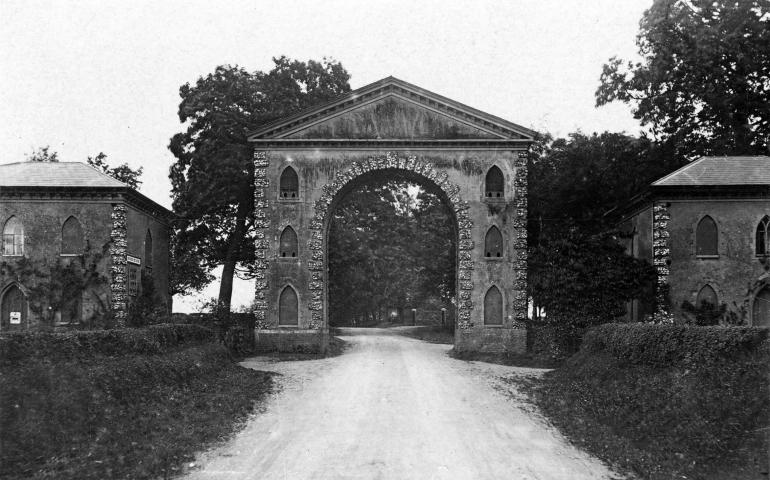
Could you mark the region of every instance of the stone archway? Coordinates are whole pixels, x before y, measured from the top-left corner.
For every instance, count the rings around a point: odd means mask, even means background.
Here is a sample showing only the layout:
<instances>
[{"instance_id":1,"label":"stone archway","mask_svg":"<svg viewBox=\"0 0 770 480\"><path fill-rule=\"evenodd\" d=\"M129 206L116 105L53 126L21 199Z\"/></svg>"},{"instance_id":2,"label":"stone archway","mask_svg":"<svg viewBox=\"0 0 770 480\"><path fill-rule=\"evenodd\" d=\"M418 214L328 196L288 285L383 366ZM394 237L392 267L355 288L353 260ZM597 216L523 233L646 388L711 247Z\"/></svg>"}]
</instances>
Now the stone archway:
<instances>
[{"instance_id":1,"label":"stone archway","mask_svg":"<svg viewBox=\"0 0 770 480\"><path fill-rule=\"evenodd\" d=\"M526 151L537 133L390 77L301 114L278 121L250 134L249 139L255 145L256 273L257 348L292 349L299 345L325 347L328 341L327 242L329 219L340 199L362 181L395 173L417 178L440 191L453 214L457 230L456 349L465 350L524 351L526 340L524 325L527 313L526 288L526 210L527 204ZM276 290L289 282L297 287L300 300L298 325L294 329L279 328ZM484 325L482 315L484 295L492 284L501 290L506 316L500 325ZM484 238L492 225L501 230L502 255L494 258L483 257ZM288 226L296 232L299 252L296 257L279 256L279 237ZM297 175L296 196L281 195L280 176L289 166ZM495 194L490 196L486 184L491 170L495 173Z\"/></svg>"}]
</instances>

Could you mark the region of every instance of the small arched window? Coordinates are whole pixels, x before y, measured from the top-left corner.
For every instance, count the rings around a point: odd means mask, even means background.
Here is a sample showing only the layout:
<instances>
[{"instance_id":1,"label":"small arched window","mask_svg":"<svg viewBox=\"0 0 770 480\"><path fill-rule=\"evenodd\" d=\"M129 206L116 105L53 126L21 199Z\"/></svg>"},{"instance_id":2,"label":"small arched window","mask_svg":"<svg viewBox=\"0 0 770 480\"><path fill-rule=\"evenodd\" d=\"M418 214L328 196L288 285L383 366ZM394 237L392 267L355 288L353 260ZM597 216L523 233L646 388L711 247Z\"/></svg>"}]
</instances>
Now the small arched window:
<instances>
[{"instance_id":1,"label":"small arched window","mask_svg":"<svg viewBox=\"0 0 770 480\"><path fill-rule=\"evenodd\" d=\"M758 225L756 231L756 256L765 255L770 253L770 249L768 248L768 244L770 239L768 234L770 226L770 217L764 216Z\"/></svg>"},{"instance_id":2,"label":"small arched window","mask_svg":"<svg viewBox=\"0 0 770 480\"><path fill-rule=\"evenodd\" d=\"M296 233L291 226L287 226L282 232L280 240L280 257L298 257L298 242Z\"/></svg>"},{"instance_id":3,"label":"small arched window","mask_svg":"<svg viewBox=\"0 0 770 480\"><path fill-rule=\"evenodd\" d=\"M502 325L503 321L503 305L501 291L493 285L487 292L484 299L484 325Z\"/></svg>"},{"instance_id":4,"label":"small arched window","mask_svg":"<svg viewBox=\"0 0 770 480\"><path fill-rule=\"evenodd\" d=\"M280 198L298 198L299 190L299 183L297 173L291 166L285 168L280 177Z\"/></svg>"},{"instance_id":5,"label":"small arched window","mask_svg":"<svg viewBox=\"0 0 770 480\"><path fill-rule=\"evenodd\" d=\"M286 286L281 293L279 303L279 325L284 326L298 326L298 298L296 292L291 286Z\"/></svg>"},{"instance_id":6,"label":"small arched window","mask_svg":"<svg viewBox=\"0 0 770 480\"><path fill-rule=\"evenodd\" d=\"M502 235L498 227L492 226L488 231L485 238L485 257L498 258L503 256L503 246Z\"/></svg>"},{"instance_id":7,"label":"small arched window","mask_svg":"<svg viewBox=\"0 0 770 480\"><path fill-rule=\"evenodd\" d=\"M17 217L13 216L6 222L3 232L3 241L4 245L3 252L4 255L23 255L24 251L24 229L20 220Z\"/></svg>"},{"instance_id":8,"label":"small arched window","mask_svg":"<svg viewBox=\"0 0 770 480\"><path fill-rule=\"evenodd\" d=\"M717 305L717 297L716 293L713 288L709 285L705 285L699 292L697 296L696 302L696 306L700 307L704 301L705 301L716 307Z\"/></svg>"},{"instance_id":9,"label":"small arched window","mask_svg":"<svg viewBox=\"0 0 770 480\"><path fill-rule=\"evenodd\" d=\"M716 224L710 216L704 216L698 224L696 231L696 256L718 256L718 233Z\"/></svg>"},{"instance_id":10,"label":"small arched window","mask_svg":"<svg viewBox=\"0 0 770 480\"><path fill-rule=\"evenodd\" d=\"M62 240L61 255L74 255L81 254L84 249L84 239L83 230L81 224L74 216L70 216L64 223L62 227Z\"/></svg>"},{"instance_id":11,"label":"small arched window","mask_svg":"<svg viewBox=\"0 0 770 480\"><path fill-rule=\"evenodd\" d=\"M502 171L496 166L492 166L487 173L485 184L485 196L488 198L504 198L504 177Z\"/></svg>"},{"instance_id":12,"label":"small arched window","mask_svg":"<svg viewBox=\"0 0 770 480\"><path fill-rule=\"evenodd\" d=\"M766 286L756 295L753 303L752 314L752 326L770 326L770 287Z\"/></svg>"},{"instance_id":13,"label":"small arched window","mask_svg":"<svg viewBox=\"0 0 770 480\"><path fill-rule=\"evenodd\" d=\"M144 259L146 267L152 268L153 264L153 242L152 235L149 228L146 233L145 242L145 246L144 244L145 250L144 255L145 259Z\"/></svg>"}]
</instances>

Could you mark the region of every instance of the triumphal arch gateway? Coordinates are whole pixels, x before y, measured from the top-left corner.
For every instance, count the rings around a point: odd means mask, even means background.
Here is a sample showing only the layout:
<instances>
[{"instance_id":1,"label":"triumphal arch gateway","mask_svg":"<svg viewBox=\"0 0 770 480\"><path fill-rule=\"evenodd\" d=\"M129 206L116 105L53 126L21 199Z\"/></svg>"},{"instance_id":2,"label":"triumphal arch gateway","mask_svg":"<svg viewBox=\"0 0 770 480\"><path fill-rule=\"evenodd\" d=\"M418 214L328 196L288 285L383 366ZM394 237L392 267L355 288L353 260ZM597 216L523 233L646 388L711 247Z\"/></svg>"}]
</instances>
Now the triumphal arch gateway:
<instances>
[{"instance_id":1,"label":"triumphal arch gateway","mask_svg":"<svg viewBox=\"0 0 770 480\"><path fill-rule=\"evenodd\" d=\"M328 341L327 237L332 214L341 200L350 192L373 179L395 178L413 181L438 194L451 209L456 227L457 275L455 349L523 352L526 343L527 283L527 182L526 153L537 133L533 131L394 78L389 77L314 108L264 126L248 135L254 146L258 278L256 282L257 348L327 347Z\"/></svg>"}]
</instances>

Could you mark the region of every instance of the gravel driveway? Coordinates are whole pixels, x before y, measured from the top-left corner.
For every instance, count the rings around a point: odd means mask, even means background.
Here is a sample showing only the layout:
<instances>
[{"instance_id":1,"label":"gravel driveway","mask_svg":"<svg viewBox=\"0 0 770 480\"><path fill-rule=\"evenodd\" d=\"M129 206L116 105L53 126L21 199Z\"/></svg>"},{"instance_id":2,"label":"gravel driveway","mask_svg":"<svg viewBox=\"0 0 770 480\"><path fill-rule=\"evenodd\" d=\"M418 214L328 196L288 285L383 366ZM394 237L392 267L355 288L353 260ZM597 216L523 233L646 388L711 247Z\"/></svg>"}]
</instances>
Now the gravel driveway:
<instances>
[{"instance_id":1,"label":"gravel driveway","mask_svg":"<svg viewBox=\"0 0 770 480\"><path fill-rule=\"evenodd\" d=\"M342 356L322 360L283 362L255 359L244 362L243 366L282 373L277 379L281 389L267 404L265 411L255 414L244 429L224 446L201 455L187 478L195 479L543 479L593 479L614 478L613 474L598 460L572 446L520 401L520 395L500 377L541 373L537 370L454 360L445 354L452 346L425 343L378 329L344 329L342 338L352 345Z\"/></svg>"}]
</instances>

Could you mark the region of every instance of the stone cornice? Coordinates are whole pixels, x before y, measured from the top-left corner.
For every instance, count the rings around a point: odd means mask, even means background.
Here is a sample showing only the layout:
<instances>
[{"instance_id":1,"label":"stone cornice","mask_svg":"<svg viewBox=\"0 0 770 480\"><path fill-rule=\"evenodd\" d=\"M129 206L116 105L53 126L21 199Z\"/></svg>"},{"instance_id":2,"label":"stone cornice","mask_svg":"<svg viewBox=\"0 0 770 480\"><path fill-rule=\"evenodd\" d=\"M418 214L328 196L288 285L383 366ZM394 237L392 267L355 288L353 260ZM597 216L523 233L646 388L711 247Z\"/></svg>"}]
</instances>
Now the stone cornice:
<instances>
[{"instance_id":1,"label":"stone cornice","mask_svg":"<svg viewBox=\"0 0 770 480\"><path fill-rule=\"evenodd\" d=\"M491 151L510 150L527 150L532 141L528 139L484 140L463 139L459 140L431 140L409 139L368 139L364 140L352 139L257 139L252 141L256 150L312 149L357 150L397 150L402 149L417 150L421 149L440 150L476 150Z\"/></svg>"}]
</instances>

